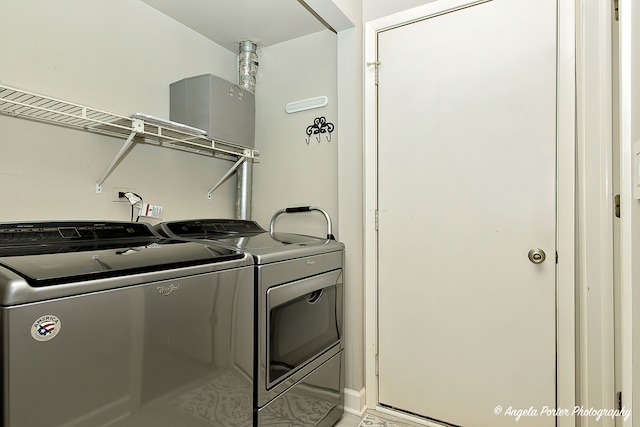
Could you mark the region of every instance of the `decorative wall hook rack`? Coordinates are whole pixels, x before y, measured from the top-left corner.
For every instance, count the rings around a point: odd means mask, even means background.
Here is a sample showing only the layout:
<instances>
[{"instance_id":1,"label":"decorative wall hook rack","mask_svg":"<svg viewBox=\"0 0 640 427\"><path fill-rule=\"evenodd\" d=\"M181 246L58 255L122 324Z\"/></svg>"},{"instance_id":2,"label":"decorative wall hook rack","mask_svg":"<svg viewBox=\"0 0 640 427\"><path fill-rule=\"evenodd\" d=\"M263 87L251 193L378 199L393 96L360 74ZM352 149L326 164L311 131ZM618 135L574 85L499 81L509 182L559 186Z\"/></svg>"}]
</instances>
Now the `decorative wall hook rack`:
<instances>
[{"instance_id":1,"label":"decorative wall hook rack","mask_svg":"<svg viewBox=\"0 0 640 427\"><path fill-rule=\"evenodd\" d=\"M314 123L306 128L307 139L306 140L307 146L310 142L311 135L316 135L316 139L319 144L321 140L320 134L328 134L324 136L326 136L327 142L331 142L331 134L334 129L334 125L331 123L326 121L326 117L319 117L314 119Z\"/></svg>"}]
</instances>

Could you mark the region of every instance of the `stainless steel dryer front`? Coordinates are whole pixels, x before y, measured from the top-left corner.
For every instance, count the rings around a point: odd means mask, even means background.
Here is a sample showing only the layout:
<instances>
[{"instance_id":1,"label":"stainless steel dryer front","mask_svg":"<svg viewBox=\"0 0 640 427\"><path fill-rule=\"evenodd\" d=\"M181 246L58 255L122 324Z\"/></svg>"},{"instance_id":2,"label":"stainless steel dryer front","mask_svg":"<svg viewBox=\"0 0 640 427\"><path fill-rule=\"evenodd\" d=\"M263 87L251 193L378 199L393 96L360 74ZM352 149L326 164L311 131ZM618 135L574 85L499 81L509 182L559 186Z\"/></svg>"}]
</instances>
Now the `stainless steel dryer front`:
<instances>
[{"instance_id":1,"label":"stainless steel dryer front","mask_svg":"<svg viewBox=\"0 0 640 427\"><path fill-rule=\"evenodd\" d=\"M343 271L344 245L334 240L327 214L328 229L327 238L275 232L272 225L268 232L253 221L216 219L206 219L166 222L155 228L167 236L201 242L210 242L245 252L253 256L256 294L254 351L254 426L294 425L300 427L325 427L334 425L341 417L344 411L343 322ZM292 208L289 212L306 212L315 208ZM298 408L293 412L282 408Z\"/></svg>"},{"instance_id":2,"label":"stainless steel dryer front","mask_svg":"<svg viewBox=\"0 0 640 427\"><path fill-rule=\"evenodd\" d=\"M252 259L243 253L209 244L205 245L161 238L145 223L46 222L0 224L0 312L2 357L2 425L9 427L98 426L132 427L204 427L252 424L253 328L254 289Z\"/></svg>"}]
</instances>

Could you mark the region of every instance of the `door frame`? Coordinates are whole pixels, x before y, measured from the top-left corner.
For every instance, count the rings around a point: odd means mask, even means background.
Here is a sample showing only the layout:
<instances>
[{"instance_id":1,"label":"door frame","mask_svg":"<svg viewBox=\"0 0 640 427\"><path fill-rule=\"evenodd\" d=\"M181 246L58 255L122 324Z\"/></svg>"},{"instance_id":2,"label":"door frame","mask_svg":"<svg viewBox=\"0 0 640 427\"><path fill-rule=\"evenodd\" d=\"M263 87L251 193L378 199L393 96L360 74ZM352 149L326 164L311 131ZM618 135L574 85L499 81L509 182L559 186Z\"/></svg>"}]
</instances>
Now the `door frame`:
<instances>
[{"instance_id":1,"label":"door frame","mask_svg":"<svg viewBox=\"0 0 640 427\"><path fill-rule=\"evenodd\" d=\"M576 125L576 73L575 53L576 49L576 2L558 1L558 48L557 165L557 249L559 256L556 272L557 386L556 400L558 408L573 408L576 404L576 350L575 346L576 330L575 310L576 220ZM378 330L377 296L378 292L376 211L377 205L377 111L376 85L377 32L409 23L429 16L471 5L483 3L490 0L440 0L365 23L364 32L364 60L366 68L364 78L364 149L365 243L365 361L366 407L386 411L378 406L377 351ZM559 417L557 427L575 426L574 417Z\"/></svg>"},{"instance_id":2,"label":"door frame","mask_svg":"<svg viewBox=\"0 0 640 427\"><path fill-rule=\"evenodd\" d=\"M610 0L579 0L576 59L577 67L577 158L578 166L577 191L577 227L578 231L576 291L577 311L577 402L582 407L605 408L616 408L616 343L615 320L616 310L614 296L621 287L615 288L614 277L620 275L615 271L614 248L618 240L614 238L614 223L622 221L614 217L614 186L613 115L612 33L613 5ZM581 427L597 426L612 427L621 420L608 418L597 421L592 416L581 419Z\"/></svg>"}]
</instances>

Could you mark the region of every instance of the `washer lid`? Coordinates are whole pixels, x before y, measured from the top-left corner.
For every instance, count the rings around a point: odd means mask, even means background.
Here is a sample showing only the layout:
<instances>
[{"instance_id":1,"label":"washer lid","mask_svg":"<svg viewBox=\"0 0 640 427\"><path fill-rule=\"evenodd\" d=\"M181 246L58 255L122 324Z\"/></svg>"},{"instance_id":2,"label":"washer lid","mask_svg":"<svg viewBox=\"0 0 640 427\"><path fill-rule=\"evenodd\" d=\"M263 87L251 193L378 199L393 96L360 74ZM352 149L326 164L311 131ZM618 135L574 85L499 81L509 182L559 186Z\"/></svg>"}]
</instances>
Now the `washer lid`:
<instances>
[{"instance_id":1,"label":"washer lid","mask_svg":"<svg viewBox=\"0 0 640 427\"><path fill-rule=\"evenodd\" d=\"M212 245L207 245L164 239L155 234L147 224L139 223L50 223L24 223L0 224L0 265L22 276L31 286L38 287L156 271L242 259L244 255L237 251Z\"/></svg>"}]
</instances>

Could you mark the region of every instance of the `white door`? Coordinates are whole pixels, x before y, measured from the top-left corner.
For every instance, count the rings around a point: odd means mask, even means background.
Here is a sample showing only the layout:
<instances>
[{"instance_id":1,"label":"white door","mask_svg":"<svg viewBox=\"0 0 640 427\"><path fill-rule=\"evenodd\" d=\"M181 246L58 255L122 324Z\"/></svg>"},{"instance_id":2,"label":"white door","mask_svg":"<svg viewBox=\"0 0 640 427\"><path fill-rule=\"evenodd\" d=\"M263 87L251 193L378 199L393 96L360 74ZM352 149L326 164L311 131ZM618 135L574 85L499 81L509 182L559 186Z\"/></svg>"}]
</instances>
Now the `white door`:
<instances>
[{"instance_id":1,"label":"white door","mask_svg":"<svg viewBox=\"0 0 640 427\"><path fill-rule=\"evenodd\" d=\"M554 408L556 380L555 257L556 85L556 0L495 0L436 15L378 33L379 81L378 85L379 319L379 404L440 421L467 427L528 426L555 426L553 416L516 417L517 410ZM537 247L547 255L543 263L532 263L527 254Z\"/></svg>"}]
</instances>

